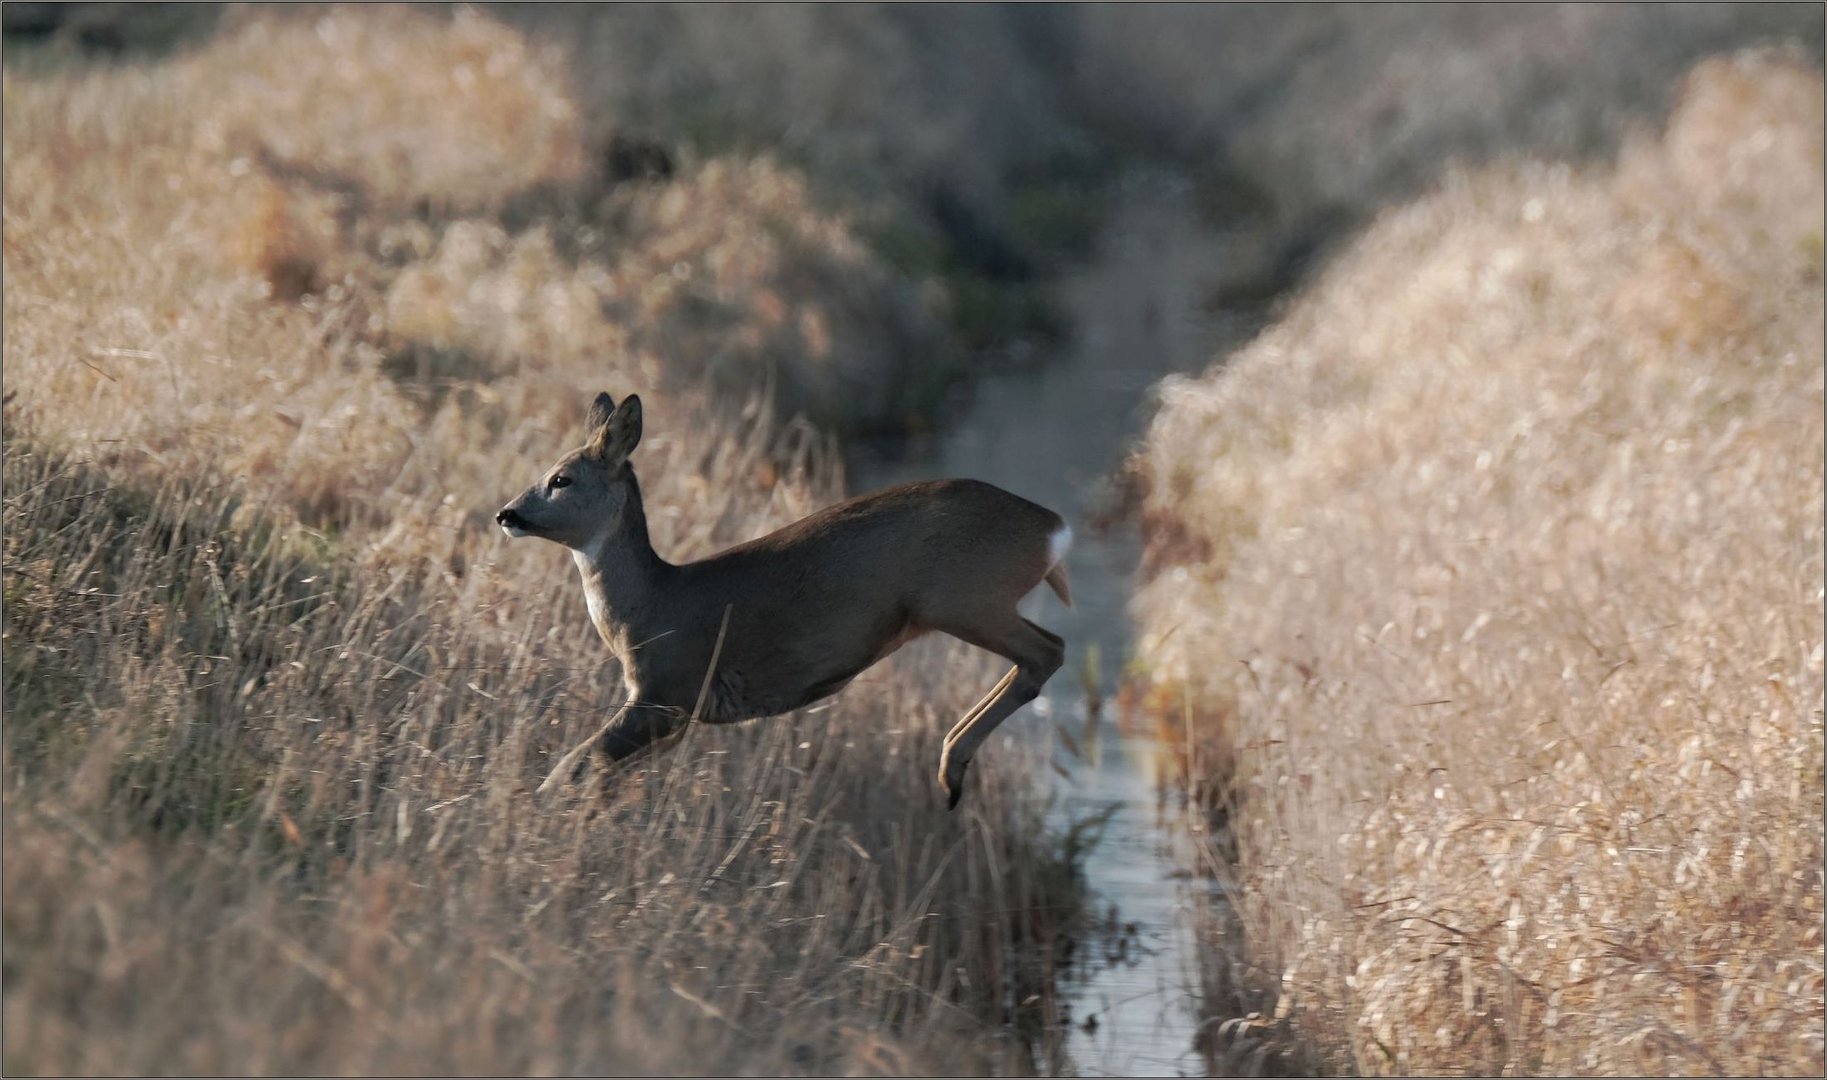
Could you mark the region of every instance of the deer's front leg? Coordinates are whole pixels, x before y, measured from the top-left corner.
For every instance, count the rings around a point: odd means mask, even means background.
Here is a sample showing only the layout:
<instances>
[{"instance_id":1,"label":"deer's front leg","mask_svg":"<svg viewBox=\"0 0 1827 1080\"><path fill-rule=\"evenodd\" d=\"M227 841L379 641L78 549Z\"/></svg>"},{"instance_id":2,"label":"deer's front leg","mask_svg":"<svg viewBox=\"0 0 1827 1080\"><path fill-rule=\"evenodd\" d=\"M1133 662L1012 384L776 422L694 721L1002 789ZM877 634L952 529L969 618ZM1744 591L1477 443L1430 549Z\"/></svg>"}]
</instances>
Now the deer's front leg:
<instances>
[{"instance_id":1,"label":"deer's front leg","mask_svg":"<svg viewBox=\"0 0 1827 1080\"><path fill-rule=\"evenodd\" d=\"M625 703L605 728L599 741L599 750L607 763L618 762L635 754L649 745L676 733L684 727L687 717L680 709L644 703L632 699Z\"/></svg>"},{"instance_id":2,"label":"deer's front leg","mask_svg":"<svg viewBox=\"0 0 1827 1080\"><path fill-rule=\"evenodd\" d=\"M574 784L583 780L590 749L595 745L608 765L625 758L682 726L685 718L678 711L644 705L631 693L630 698L611 715L595 733L562 755L537 791L542 794L552 789L566 777Z\"/></svg>"}]
</instances>

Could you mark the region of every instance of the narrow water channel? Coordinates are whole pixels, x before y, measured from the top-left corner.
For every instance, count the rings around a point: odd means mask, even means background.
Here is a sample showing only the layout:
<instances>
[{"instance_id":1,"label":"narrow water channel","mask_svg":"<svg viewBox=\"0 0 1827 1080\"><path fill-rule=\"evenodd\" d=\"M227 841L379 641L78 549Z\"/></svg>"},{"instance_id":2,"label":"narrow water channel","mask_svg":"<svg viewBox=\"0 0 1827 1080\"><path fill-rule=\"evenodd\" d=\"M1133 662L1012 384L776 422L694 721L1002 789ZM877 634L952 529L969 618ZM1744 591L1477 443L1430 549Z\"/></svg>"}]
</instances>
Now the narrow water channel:
<instances>
[{"instance_id":1,"label":"narrow water channel","mask_svg":"<svg viewBox=\"0 0 1827 1080\"><path fill-rule=\"evenodd\" d=\"M1148 175L1127 184L1093 259L1059 285L1058 303L1072 327L1064 352L1025 374L987 378L975 386L969 407L938 436L912 446L893 461L862 459L851 462L851 489L863 492L903 480L960 475L989 481L1061 512L1075 530L1068 562L1075 605L1069 612L1052 599L1035 600L1038 621L1067 640L1067 662L1036 703L1010 720L1003 737L1038 739L1069 779L1056 776L1055 828L1108 811L1110 819L1084 866L1100 914L1114 906L1118 926L1135 926L1125 948L1108 957L1097 943L1064 987L1074 1020L1067 1047L1070 1067L1083 1075L1189 1075L1204 1072L1194 1046L1197 963L1192 952L1189 883L1178 872L1176 825L1158 812L1155 740L1120 730L1113 709L1095 709L1087 700L1087 683L1110 693L1121 679L1132 640L1127 608L1140 552L1135 528L1120 526L1101 534L1089 525L1112 475L1147 423L1149 391L1165 373L1202 370L1239 332L1234 324L1204 314L1206 292L1222 257L1222 239L1199 224L1186 183L1168 175Z\"/></svg>"}]
</instances>

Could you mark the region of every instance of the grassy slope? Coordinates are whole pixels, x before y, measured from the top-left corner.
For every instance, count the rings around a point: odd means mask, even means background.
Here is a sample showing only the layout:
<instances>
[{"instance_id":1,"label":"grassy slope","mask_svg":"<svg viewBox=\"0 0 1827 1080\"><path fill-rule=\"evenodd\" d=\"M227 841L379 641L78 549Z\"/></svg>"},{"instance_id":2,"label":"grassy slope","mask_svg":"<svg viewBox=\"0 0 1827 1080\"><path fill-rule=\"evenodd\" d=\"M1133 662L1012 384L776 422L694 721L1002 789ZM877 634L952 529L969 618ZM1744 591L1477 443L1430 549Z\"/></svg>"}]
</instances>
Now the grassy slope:
<instances>
[{"instance_id":1,"label":"grassy slope","mask_svg":"<svg viewBox=\"0 0 1827 1080\"><path fill-rule=\"evenodd\" d=\"M770 389L782 416L806 413L829 429L894 425L920 396L924 361L945 347L938 305L859 243L847 215L817 201L800 173L762 156L682 162L670 183L615 182L595 116L587 121L560 55L474 13L444 18L402 11L245 15L201 49L160 65L135 65L49 79L9 78L8 117L14 141L36 151L8 168L26 189L14 200L35 222L78 217L89 242L63 251L36 244L31 268L49 285L81 279L91 292L114 281L177 272L201 291L189 303L242 302L262 277L273 294L342 310L323 358L394 375L491 384L518 374L547 376L592 362L599 372L683 392L707 384L722 397ZM43 312L34 330L68 335L82 315L65 309ZM175 314L139 305L135 337L155 336ZM263 66L273 55L297 58L298 71L280 78ZM239 349L264 326L233 325ZM92 264L132 256L140 266Z\"/></svg>"},{"instance_id":2,"label":"grassy slope","mask_svg":"<svg viewBox=\"0 0 1827 1080\"><path fill-rule=\"evenodd\" d=\"M1441 9L1428 5L1376 5L1344 10L1324 5L1155 5L1133 12L1102 5L1077 12L1076 45L1086 59L1074 76L1083 93L1098 92L1094 108L1200 160L1219 160L1295 224L1306 215L1333 212L1355 220L1432 183L1450 161L1481 161L1521 152L1563 158L1609 154L1638 117L1663 114L1679 77L1700 57L1730 49L1793 40L1819 60L1824 19L1818 7L1780 4L1490 4Z\"/></svg>"},{"instance_id":3,"label":"grassy slope","mask_svg":"<svg viewBox=\"0 0 1827 1080\"><path fill-rule=\"evenodd\" d=\"M1072 272L1139 169L1169 167L1194 182L1198 207L1224 233L1225 265L1205 287L1217 304L1248 307L1286 288L1312 265L1312 256L1381 207L1426 187L1451 160L1482 160L1521 149L1565 158L1610 155L1629 123L1665 112L1671 87L1701 55L1789 39L1819 55L1823 13L1811 4L1570 5L1171 5L501 5L499 16L573 52L584 95L641 130L694 146L768 145L857 200L893 208L870 234L886 257L943 283L953 325L979 365L1007 347L1074 333L1082 316L1038 286Z\"/></svg>"},{"instance_id":4,"label":"grassy slope","mask_svg":"<svg viewBox=\"0 0 1827 1080\"><path fill-rule=\"evenodd\" d=\"M5 694L5 1063L8 1072L944 1071L1010 1067L1018 1053L998 1023L1050 988L1042 968L1069 912L1071 883L1047 853L1019 763L990 756L966 812L945 815L931 785L937 725L968 703L908 663L874 672L828 711L741 729L704 729L626 776L605 801L577 789L536 800L529 788L620 694L557 549L502 541L487 516L569 444L594 390L642 391L650 430L640 454L656 545L682 558L787 521L836 493L828 445L817 431L737 408L754 380L722 380L716 365L776 364L776 388L893 384L892 357L857 345L862 324L926 333L923 312L788 168L747 158L704 162L664 185L613 185L597 174L558 60L487 18L388 11L245 19L196 51L159 63L5 78Z\"/></svg>"},{"instance_id":5,"label":"grassy slope","mask_svg":"<svg viewBox=\"0 0 1827 1080\"><path fill-rule=\"evenodd\" d=\"M8 1072L719 1072L889 1072L1008 1067L1017 1052L982 1022L1046 985L1036 962L1070 917L1071 885L1031 847L1036 809L1001 769L966 815L945 815L928 787L939 715L905 672L883 672L835 711L746 729L703 729L619 780L606 800L580 787L543 800L530 793L558 753L586 734L617 689L585 635L552 642L535 604L515 605L516 636L495 633L441 588L418 589L318 554L208 484L178 477L147 489L15 440L6 455L6 1016Z\"/></svg>"},{"instance_id":6,"label":"grassy slope","mask_svg":"<svg viewBox=\"0 0 1827 1080\"><path fill-rule=\"evenodd\" d=\"M1196 725L1192 771L1227 807L1243 919L1282 1016L1334 1066L1370 1071L1817 1072L1822 1068L1822 85L1818 69L1765 58L1708 61L1691 76L1663 137L1629 146L1614 169L1518 165L1454 179L1417 204L1382 217L1272 329L1218 370L1168 385L1142 457L1153 577L1136 604L1157 706Z\"/></svg>"}]
</instances>

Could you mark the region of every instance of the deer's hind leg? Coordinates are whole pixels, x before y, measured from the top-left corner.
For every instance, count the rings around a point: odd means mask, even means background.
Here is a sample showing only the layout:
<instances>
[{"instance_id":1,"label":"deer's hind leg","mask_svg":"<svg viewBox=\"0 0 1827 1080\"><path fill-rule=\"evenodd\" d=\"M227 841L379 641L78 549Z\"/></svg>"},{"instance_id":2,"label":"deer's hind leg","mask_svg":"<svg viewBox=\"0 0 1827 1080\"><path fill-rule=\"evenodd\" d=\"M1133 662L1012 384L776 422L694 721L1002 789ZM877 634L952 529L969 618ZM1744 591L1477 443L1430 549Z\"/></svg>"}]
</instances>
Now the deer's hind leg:
<instances>
[{"instance_id":1,"label":"deer's hind leg","mask_svg":"<svg viewBox=\"0 0 1827 1080\"><path fill-rule=\"evenodd\" d=\"M989 625L943 626L939 628L967 642L1010 659L1016 664L1005 677L955 725L943 743L938 779L952 809L961 799L965 772L975 752L1001 722L1038 695L1043 685L1064 662L1064 640L1013 612L1008 618Z\"/></svg>"},{"instance_id":2,"label":"deer's hind leg","mask_svg":"<svg viewBox=\"0 0 1827 1080\"><path fill-rule=\"evenodd\" d=\"M955 723L942 742L942 749L948 749L952 744L991 703L1007 692L1019 674L1019 667L1012 667L990 691Z\"/></svg>"}]
</instances>

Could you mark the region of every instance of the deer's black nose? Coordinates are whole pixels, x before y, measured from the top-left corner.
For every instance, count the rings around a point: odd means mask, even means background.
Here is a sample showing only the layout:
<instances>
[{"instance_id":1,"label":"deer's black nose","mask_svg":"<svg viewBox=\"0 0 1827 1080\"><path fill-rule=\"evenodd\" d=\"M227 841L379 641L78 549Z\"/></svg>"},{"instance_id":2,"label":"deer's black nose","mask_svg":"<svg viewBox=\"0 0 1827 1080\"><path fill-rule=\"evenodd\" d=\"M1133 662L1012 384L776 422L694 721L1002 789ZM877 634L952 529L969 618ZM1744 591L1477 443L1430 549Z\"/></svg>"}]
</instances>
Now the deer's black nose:
<instances>
[{"instance_id":1,"label":"deer's black nose","mask_svg":"<svg viewBox=\"0 0 1827 1080\"><path fill-rule=\"evenodd\" d=\"M519 527L524 528L524 523L518 514L511 508L503 508L496 516L497 524L503 527Z\"/></svg>"}]
</instances>

